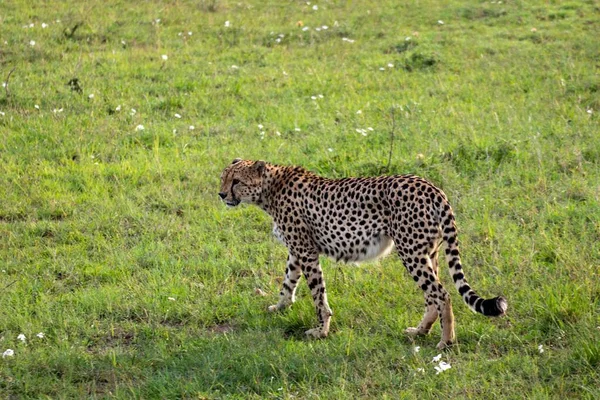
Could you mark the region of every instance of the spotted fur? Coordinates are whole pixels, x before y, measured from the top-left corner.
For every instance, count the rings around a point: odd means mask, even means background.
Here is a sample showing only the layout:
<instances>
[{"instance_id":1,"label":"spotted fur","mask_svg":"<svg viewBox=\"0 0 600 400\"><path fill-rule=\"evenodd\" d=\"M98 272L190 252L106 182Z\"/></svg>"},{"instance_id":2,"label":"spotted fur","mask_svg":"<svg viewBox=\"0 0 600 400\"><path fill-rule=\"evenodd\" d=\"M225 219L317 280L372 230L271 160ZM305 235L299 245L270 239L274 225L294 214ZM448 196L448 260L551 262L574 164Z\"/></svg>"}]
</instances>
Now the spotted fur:
<instances>
[{"instance_id":1,"label":"spotted fur","mask_svg":"<svg viewBox=\"0 0 600 400\"><path fill-rule=\"evenodd\" d=\"M426 312L420 324L415 328L408 328L406 332L413 335L427 334L439 316L443 334L437 348L445 347L455 342L454 321L450 297L440 282L438 274L438 252L443 243L452 278L465 303L473 310L487 316L501 316L507 311L507 301L502 296L487 300L478 296L466 281L460 258L454 214L444 193L425 179L413 175L360 178L329 179L319 176L299 167L278 166L260 161L246 161L237 159L223 171L219 195L228 206L236 206L241 203L256 204L272 216L274 223L273 232L287 247L289 251L283 284L278 304L269 307L270 312L283 309L295 302L295 292L301 273L305 276L315 304L319 325L305 333L317 337L324 337L328 335L332 312L328 304L323 272L319 263L319 255L323 254L346 262L360 262L387 255L395 248L408 272L425 294Z\"/></svg>"}]
</instances>

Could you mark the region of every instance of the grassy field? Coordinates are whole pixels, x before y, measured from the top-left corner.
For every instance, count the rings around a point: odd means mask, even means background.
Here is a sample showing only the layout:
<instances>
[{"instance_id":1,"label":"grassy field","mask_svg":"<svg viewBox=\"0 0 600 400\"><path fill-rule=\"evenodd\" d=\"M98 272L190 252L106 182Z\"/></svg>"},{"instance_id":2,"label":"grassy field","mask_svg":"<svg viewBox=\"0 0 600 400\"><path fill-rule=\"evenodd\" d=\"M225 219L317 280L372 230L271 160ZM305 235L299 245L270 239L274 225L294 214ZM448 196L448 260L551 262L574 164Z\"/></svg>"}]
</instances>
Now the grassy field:
<instances>
[{"instance_id":1,"label":"grassy field","mask_svg":"<svg viewBox=\"0 0 600 400\"><path fill-rule=\"evenodd\" d=\"M474 398L600 398L600 4L596 1L310 1L143 1L28 2L15 0L0 2L0 166L0 353L0 398ZM466 276L482 296L506 295L510 304L507 318L489 319L469 312L444 271L442 275L454 301L459 344L441 355L452 369L435 374L439 324L429 336L411 341L401 330L420 321L424 298L395 255L379 262L354 267L322 258L334 315L329 339L318 341L305 340L303 332L317 323L306 283L299 284L298 302L287 312L270 316L265 307L276 302L287 251L271 237L270 218L255 207L224 208L217 196L220 171L236 157L299 165L329 177L376 175L387 169L393 111L395 126L389 173L417 173L444 189L456 211Z\"/></svg>"}]
</instances>

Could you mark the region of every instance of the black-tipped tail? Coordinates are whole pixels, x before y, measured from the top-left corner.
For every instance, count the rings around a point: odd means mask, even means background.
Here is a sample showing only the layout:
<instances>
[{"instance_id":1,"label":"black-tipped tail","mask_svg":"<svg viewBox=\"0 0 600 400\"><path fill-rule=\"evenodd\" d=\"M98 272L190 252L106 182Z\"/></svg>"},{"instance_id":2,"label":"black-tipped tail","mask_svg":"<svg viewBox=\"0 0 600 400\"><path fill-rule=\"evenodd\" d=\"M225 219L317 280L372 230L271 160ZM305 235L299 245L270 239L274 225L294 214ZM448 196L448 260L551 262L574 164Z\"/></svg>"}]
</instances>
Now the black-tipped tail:
<instances>
[{"instance_id":1,"label":"black-tipped tail","mask_svg":"<svg viewBox=\"0 0 600 400\"><path fill-rule=\"evenodd\" d=\"M507 311L508 305L506 298L500 296L495 298L491 299L484 300L481 302L477 311L478 311L484 315L493 317L500 316L504 315Z\"/></svg>"},{"instance_id":2,"label":"black-tipped tail","mask_svg":"<svg viewBox=\"0 0 600 400\"><path fill-rule=\"evenodd\" d=\"M507 300L501 296L491 299L485 299L479 296L469 285L465 277L461 262L457 236L457 232L453 214L447 203L444 210L449 214L440 229L443 229L444 234L443 239L446 244L446 256L449 266L450 273L453 279L456 288L462 297L464 301L472 311L480 313L486 316L501 316L506 313L508 306Z\"/></svg>"}]
</instances>

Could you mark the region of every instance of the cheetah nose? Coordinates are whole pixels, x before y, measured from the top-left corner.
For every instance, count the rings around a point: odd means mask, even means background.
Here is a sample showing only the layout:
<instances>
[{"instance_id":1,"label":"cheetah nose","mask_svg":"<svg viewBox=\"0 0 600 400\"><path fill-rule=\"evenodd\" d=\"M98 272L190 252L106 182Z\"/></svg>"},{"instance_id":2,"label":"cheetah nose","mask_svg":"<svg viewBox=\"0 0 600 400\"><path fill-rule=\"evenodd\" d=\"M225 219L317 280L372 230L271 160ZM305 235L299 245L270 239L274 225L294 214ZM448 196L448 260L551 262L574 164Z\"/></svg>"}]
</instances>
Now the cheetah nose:
<instances>
[{"instance_id":1,"label":"cheetah nose","mask_svg":"<svg viewBox=\"0 0 600 400\"><path fill-rule=\"evenodd\" d=\"M217 194L219 195L221 199L226 199L224 198L228 195L224 192L221 192Z\"/></svg>"}]
</instances>

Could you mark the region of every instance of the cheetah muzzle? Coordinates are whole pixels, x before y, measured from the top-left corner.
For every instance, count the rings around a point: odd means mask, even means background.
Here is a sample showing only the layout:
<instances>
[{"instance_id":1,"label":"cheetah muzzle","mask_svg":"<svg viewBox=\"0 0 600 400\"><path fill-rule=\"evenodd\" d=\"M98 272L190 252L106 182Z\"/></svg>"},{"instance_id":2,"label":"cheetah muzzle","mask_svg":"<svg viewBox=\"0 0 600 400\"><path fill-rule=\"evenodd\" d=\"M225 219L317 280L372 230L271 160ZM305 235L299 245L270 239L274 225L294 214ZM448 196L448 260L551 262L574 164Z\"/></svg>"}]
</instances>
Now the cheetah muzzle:
<instances>
[{"instance_id":1,"label":"cheetah muzzle","mask_svg":"<svg viewBox=\"0 0 600 400\"><path fill-rule=\"evenodd\" d=\"M235 159L222 173L219 195L226 205L233 207L241 203L255 204L268 213L274 220L273 234L288 247L287 265L278 303L269 307L269 311L280 311L294 303L297 283L303 274L310 289L319 322L318 326L305 332L311 337L322 338L328 336L332 311L328 304L325 283L318 255L324 254L339 261L352 262L365 261L385 256L395 248L408 272L424 293L426 309L425 314L418 326L405 329L408 335L426 335L439 317L443 335L437 347L443 348L455 342L454 319L450 297L439 280L438 253L443 244L450 272L456 288L470 309L487 316L505 315L508 305L504 297L486 299L480 298L467 282L461 262L454 215L446 195L439 189L424 179L413 175L334 179L321 177L300 167L279 166L260 161Z\"/></svg>"}]
</instances>

